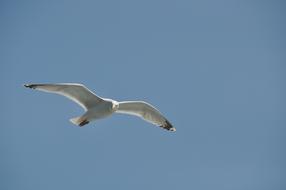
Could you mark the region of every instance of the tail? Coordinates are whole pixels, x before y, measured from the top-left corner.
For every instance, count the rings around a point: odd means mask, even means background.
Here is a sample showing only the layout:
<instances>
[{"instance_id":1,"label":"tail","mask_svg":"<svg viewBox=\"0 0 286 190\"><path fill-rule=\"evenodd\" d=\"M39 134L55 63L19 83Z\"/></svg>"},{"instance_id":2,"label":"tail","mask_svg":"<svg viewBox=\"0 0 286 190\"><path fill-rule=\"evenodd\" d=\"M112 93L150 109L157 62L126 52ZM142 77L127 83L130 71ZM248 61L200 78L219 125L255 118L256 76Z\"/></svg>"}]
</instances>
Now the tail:
<instances>
[{"instance_id":1,"label":"tail","mask_svg":"<svg viewBox=\"0 0 286 190\"><path fill-rule=\"evenodd\" d=\"M71 118L70 121L71 122L76 125L81 127L89 123L89 121L81 116L79 117Z\"/></svg>"}]
</instances>

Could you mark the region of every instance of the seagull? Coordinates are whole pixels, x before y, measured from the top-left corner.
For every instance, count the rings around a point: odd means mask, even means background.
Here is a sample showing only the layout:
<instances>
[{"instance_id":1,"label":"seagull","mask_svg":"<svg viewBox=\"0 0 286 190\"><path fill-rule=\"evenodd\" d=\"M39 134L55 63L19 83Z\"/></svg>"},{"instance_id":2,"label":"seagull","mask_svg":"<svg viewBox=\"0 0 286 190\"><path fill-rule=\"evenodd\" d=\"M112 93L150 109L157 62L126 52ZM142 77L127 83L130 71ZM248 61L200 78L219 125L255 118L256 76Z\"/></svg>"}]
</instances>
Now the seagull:
<instances>
[{"instance_id":1,"label":"seagull","mask_svg":"<svg viewBox=\"0 0 286 190\"><path fill-rule=\"evenodd\" d=\"M105 118L112 115L114 113L118 113L132 115L137 116L148 122L160 127L169 131L177 131L172 125L155 107L148 103L143 101L124 101L120 102L110 99L100 97L94 93L82 84L74 83L57 83L55 84L24 84L25 87L41 91L58 94L66 97L80 105L86 112L81 116L70 119L71 122L76 125L81 127L95 120Z\"/></svg>"}]
</instances>

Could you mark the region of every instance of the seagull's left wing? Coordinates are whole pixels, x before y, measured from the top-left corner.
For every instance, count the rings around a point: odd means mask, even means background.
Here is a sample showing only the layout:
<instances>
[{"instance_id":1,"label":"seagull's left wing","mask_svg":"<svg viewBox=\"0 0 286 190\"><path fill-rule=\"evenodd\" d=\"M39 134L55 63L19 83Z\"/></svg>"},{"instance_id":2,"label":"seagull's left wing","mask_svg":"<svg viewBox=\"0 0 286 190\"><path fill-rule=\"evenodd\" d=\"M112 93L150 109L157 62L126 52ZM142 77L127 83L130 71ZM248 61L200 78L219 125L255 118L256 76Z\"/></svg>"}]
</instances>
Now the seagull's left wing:
<instances>
[{"instance_id":1,"label":"seagull's left wing","mask_svg":"<svg viewBox=\"0 0 286 190\"><path fill-rule=\"evenodd\" d=\"M103 99L99 97L83 85L82 84L70 83L59 83L57 84L26 84L24 85L25 87L34 89L38 90L57 94L62 95L68 98L77 103L86 110L94 106L100 102L104 100Z\"/></svg>"},{"instance_id":2,"label":"seagull's left wing","mask_svg":"<svg viewBox=\"0 0 286 190\"><path fill-rule=\"evenodd\" d=\"M176 131L176 130L172 125L156 108L149 104L145 102L141 101L125 101L123 102L119 102L119 104L118 108L116 112L125 114L134 115L140 117L148 122L149 122L157 126L159 126L167 130L172 131Z\"/></svg>"}]
</instances>

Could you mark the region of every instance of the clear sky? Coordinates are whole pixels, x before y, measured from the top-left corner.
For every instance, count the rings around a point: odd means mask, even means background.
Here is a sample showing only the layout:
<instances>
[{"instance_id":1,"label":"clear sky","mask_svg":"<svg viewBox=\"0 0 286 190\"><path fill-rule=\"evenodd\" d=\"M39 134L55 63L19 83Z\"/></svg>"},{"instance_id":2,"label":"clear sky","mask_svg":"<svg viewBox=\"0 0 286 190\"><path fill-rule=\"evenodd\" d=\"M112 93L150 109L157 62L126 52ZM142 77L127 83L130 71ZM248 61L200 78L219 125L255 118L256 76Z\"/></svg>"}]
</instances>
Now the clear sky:
<instances>
[{"instance_id":1,"label":"clear sky","mask_svg":"<svg viewBox=\"0 0 286 190\"><path fill-rule=\"evenodd\" d=\"M82 1L63 0L45 1L4 1L0 2L0 83L1 87L0 168L0 189L7 190L76 190L80 189L165 190L185 189L204 190L286 190L286 43L285 1L220 0L172 1L158 0L130 1ZM84 110L64 97L23 88L22 83L55 83L57 82L72 82L83 83L99 95L117 100L145 100L157 107L177 127L177 132L171 133L131 116L117 115L90 124L83 128L76 127L70 123L68 119L82 114Z\"/></svg>"}]
</instances>

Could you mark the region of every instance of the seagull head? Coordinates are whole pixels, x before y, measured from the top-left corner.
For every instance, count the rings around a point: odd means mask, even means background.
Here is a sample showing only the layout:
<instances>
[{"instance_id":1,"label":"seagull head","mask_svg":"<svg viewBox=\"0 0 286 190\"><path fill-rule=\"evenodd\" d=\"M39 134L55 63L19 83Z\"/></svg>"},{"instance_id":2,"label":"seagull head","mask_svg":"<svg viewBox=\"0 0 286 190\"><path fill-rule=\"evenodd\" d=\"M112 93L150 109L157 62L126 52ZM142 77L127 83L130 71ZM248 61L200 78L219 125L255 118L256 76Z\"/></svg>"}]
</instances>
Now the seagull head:
<instances>
[{"instance_id":1,"label":"seagull head","mask_svg":"<svg viewBox=\"0 0 286 190\"><path fill-rule=\"evenodd\" d=\"M116 101L112 100L112 110L115 111L118 109L119 105L120 104Z\"/></svg>"}]
</instances>

